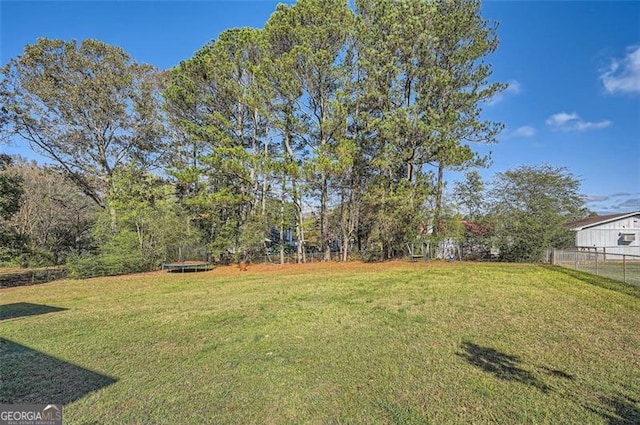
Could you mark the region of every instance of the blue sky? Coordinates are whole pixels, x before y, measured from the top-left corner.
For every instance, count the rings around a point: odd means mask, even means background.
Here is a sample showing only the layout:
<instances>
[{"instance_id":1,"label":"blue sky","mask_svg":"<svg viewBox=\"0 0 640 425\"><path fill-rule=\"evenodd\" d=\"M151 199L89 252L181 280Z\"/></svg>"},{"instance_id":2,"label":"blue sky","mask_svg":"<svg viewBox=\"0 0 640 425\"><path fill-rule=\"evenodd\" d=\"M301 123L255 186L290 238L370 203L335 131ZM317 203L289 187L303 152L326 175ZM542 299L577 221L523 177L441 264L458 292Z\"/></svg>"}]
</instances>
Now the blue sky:
<instances>
[{"instance_id":1,"label":"blue sky","mask_svg":"<svg viewBox=\"0 0 640 425\"><path fill-rule=\"evenodd\" d=\"M493 165L480 173L488 180L496 173L525 164L547 164L566 167L582 181L582 190L592 210L602 213L640 210L640 2L593 1L585 2L545 2L489 1L483 4L483 17L500 23L498 32L500 44L497 52L487 59L493 64L493 80L511 83L509 89L485 106L484 117L503 122L507 127L496 145L476 147L482 153L492 152ZM184 1L38 2L1 0L0 5L0 60L3 65L22 52L25 44L34 43L38 37L58 38L67 40L93 38L122 47L139 62L149 63L161 69L167 69L187 58L225 29L240 26L262 27L275 8L276 1ZM3 151L34 157L23 146L2 147Z\"/></svg>"}]
</instances>

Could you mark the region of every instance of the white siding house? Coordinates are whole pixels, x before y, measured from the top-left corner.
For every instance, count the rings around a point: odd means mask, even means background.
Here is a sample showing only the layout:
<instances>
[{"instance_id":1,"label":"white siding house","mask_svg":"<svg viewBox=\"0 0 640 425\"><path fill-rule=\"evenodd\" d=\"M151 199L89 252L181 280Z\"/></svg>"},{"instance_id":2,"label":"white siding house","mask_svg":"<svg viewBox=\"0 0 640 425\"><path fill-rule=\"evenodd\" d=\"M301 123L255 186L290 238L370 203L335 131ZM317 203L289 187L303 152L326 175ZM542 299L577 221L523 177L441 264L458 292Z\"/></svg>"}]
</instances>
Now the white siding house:
<instances>
[{"instance_id":1,"label":"white siding house","mask_svg":"<svg viewBox=\"0 0 640 425\"><path fill-rule=\"evenodd\" d=\"M576 248L590 249L613 254L621 254L636 255L640 256L640 211L627 213L592 217L566 224L568 228L576 232Z\"/></svg>"}]
</instances>

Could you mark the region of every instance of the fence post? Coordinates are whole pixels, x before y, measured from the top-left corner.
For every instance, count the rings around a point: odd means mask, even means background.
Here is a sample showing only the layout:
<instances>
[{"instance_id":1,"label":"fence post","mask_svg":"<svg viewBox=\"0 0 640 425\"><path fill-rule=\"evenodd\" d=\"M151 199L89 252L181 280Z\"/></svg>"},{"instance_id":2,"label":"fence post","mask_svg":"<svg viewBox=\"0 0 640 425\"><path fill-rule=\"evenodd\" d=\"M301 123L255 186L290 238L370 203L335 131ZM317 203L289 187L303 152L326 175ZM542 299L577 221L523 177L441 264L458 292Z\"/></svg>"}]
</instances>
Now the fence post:
<instances>
[{"instance_id":1,"label":"fence post","mask_svg":"<svg viewBox=\"0 0 640 425\"><path fill-rule=\"evenodd\" d=\"M624 283L627 283L626 274L626 255L623 254L623 279Z\"/></svg>"},{"instance_id":2,"label":"fence post","mask_svg":"<svg viewBox=\"0 0 640 425\"><path fill-rule=\"evenodd\" d=\"M578 254L579 256L577 249L575 252L575 262L574 269L578 270Z\"/></svg>"},{"instance_id":3,"label":"fence post","mask_svg":"<svg viewBox=\"0 0 640 425\"><path fill-rule=\"evenodd\" d=\"M597 276L599 275L598 270L598 254L596 249L595 254L595 271Z\"/></svg>"}]
</instances>

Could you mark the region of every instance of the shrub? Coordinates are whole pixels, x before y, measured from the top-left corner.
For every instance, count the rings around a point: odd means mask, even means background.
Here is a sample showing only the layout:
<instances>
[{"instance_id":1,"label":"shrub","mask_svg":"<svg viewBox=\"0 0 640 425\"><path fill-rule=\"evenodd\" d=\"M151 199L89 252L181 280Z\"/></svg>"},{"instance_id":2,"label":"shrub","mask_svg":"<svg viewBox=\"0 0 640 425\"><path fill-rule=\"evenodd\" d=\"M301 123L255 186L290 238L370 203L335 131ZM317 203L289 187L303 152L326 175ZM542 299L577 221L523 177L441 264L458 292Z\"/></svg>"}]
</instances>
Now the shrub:
<instances>
[{"instance_id":1,"label":"shrub","mask_svg":"<svg viewBox=\"0 0 640 425\"><path fill-rule=\"evenodd\" d=\"M147 271L154 269L154 265L144 260L141 256L132 255L97 254L99 255L76 256L69 259L67 263L70 277L77 279L81 279L102 276L109 276L136 273Z\"/></svg>"}]
</instances>

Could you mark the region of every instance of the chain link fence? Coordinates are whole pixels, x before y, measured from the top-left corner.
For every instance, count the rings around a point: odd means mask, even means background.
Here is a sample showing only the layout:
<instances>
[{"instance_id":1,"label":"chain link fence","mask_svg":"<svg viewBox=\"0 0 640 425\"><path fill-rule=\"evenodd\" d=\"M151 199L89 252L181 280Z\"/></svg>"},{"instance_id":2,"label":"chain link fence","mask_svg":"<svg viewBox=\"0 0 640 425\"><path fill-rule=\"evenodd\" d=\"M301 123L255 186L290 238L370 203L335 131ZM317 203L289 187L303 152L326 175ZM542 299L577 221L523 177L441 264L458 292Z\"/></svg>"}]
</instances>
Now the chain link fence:
<instances>
[{"instance_id":1,"label":"chain link fence","mask_svg":"<svg viewBox=\"0 0 640 425\"><path fill-rule=\"evenodd\" d=\"M163 260L164 263L170 263L196 260L206 262L211 262L211 254L207 248L203 246L171 246L166 248L165 257Z\"/></svg>"},{"instance_id":2,"label":"chain link fence","mask_svg":"<svg viewBox=\"0 0 640 425\"><path fill-rule=\"evenodd\" d=\"M617 254L591 250L559 250L557 249L553 251L552 264L605 277L626 283L640 286L640 256L625 254Z\"/></svg>"},{"instance_id":3,"label":"chain link fence","mask_svg":"<svg viewBox=\"0 0 640 425\"><path fill-rule=\"evenodd\" d=\"M64 278L68 276L68 272L67 267L59 266L57 267L49 267L25 269L0 269L0 289L4 288L30 285L49 282L55 280Z\"/></svg>"},{"instance_id":4,"label":"chain link fence","mask_svg":"<svg viewBox=\"0 0 640 425\"><path fill-rule=\"evenodd\" d=\"M272 253L274 254L253 256L249 259L251 263L260 264L260 263L269 264L279 264L281 259L280 257L280 253ZM306 263L322 262L325 261L324 253L316 252L308 252L304 254ZM289 264L293 264L298 262L297 253L285 253L284 258L284 263ZM329 261L342 261L342 253L338 252L331 252L330 259Z\"/></svg>"}]
</instances>

